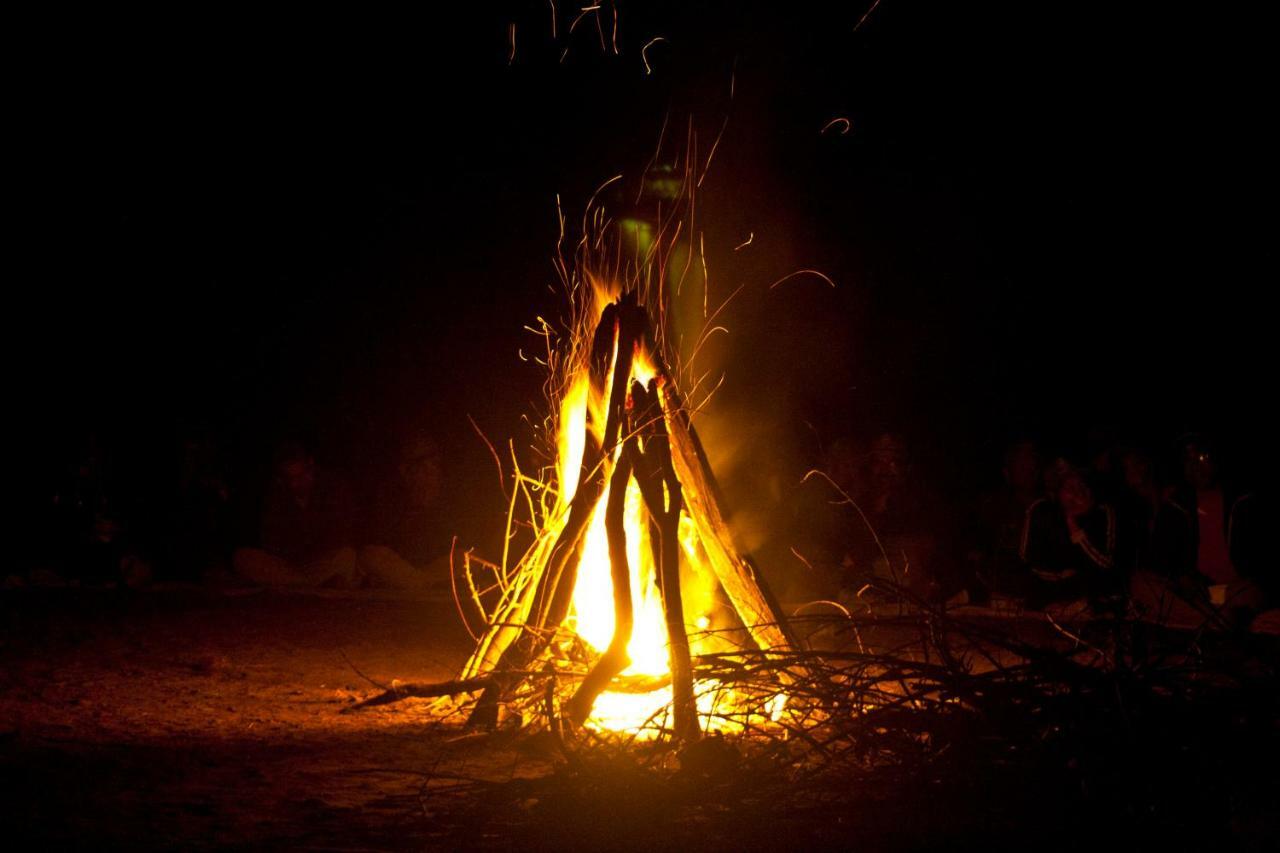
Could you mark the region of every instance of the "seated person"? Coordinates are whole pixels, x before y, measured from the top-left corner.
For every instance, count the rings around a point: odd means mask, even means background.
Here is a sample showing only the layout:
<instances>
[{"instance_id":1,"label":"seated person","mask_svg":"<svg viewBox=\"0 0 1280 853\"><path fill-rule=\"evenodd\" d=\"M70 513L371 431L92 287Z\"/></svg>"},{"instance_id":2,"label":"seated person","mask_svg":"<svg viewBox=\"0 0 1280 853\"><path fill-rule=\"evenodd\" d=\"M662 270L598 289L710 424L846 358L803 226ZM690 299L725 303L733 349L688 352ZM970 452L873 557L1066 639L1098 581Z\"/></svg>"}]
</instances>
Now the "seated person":
<instances>
[{"instance_id":1,"label":"seated person","mask_svg":"<svg viewBox=\"0 0 1280 853\"><path fill-rule=\"evenodd\" d=\"M882 433L869 446L854 498L860 510L857 523L853 524L845 586L855 590L872 578L888 580L922 597L936 597L946 579L939 569L941 563L936 533L936 514L911 473L913 464L904 439L894 433Z\"/></svg>"},{"instance_id":2,"label":"seated person","mask_svg":"<svg viewBox=\"0 0 1280 853\"><path fill-rule=\"evenodd\" d=\"M982 497L966 531L965 556L967 570L964 587L967 594L959 601L984 601L991 590L998 590L1007 586L1005 579L1020 576L1024 572L1019 554L1022 534L1028 508L1043 496L1040 455L1036 444L1028 439L1012 443L1005 451L1002 470L1003 487Z\"/></svg>"},{"instance_id":3,"label":"seated person","mask_svg":"<svg viewBox=\"0 0 1280 853\"><path fill-rule=\"evenodd\" d=\"M1053 466L1053 481L1058 487L1053 499L1041 499L1028 507L1020 547L1020 557L1027 571L1021 579L1020 591L1031 607L1039 607L1050 602L1087 597L1095 600L1121 590L1122 582L1116 560L1117 521L1115 512L1109 505L1098 503L1083 475L1062 459Z\"/></svg>"},{"instance_id":4,"label":"seated person","mask_svg":"<svg viewBox=\"0 0 1280 853\"><path fill-rule=\"evenodd\" d=\"M345 488L332 476L318 469L315 458L300 445L289 441L277 450L273 478L265 502L261 525L261 548L238 548L233 555L233 568L239 576L259 584L276 587L328 587L349 588L361 585L356 552L352 546L351 527L352 507Z\"/></svg>"},{"instance_id":5,"label":"seated person","mask_svg":"<svg viewBox=\"0 0 1280 853\"><path fill-rule=\"evenodd\" d=\"M443 479L440 451L431 438L424 435L405 443L401 450L396 476L388 480L378 496L367 539L369 543L359 550L359 564L369 586L402 589L419 589L447 583L449 578L447 562L452 541L442 522L440 506Z\"/></svg>"},{"instance_id":6,"label":"seated person","mask_svg":"<svg viewBox=\"0 0 1280 853\"><path fill-rule=\"evenodd\" d=\"M1149 568L1151 561L1152 538L1161 508L1164 503L1164 489L1157 478L1155 465L1150 455L1141 448L1126 448L1120 456L1123 484L1115 503L1120 523L1120 551L1125 563L1137 571Z\"/></svg>"},{"instance_id":7,"label":"seated person","mask_svg":"<svg viewBox=\"0 0 1280 853\"><path fill-rule=\"evenodd\" d=\"M1194 608L1207 604L1223 608L1236 624L1246 623L1266 602L1256 554L1257 509L1252 495L1231 493L1221 484L1216 453L1200 437L1190 437L1182 446L1184 483L1164 501L1156 518L1153 532L1151 570ZM1175 602L1166 602L1161 608L1183 609ZM1143 578L1148 586L1160 587L1152 578ZM1141 598L1147 600L1151 590L1144 587ZM1196 621L1188 612L1185 620Z\"/></svg>"}]
</instances>

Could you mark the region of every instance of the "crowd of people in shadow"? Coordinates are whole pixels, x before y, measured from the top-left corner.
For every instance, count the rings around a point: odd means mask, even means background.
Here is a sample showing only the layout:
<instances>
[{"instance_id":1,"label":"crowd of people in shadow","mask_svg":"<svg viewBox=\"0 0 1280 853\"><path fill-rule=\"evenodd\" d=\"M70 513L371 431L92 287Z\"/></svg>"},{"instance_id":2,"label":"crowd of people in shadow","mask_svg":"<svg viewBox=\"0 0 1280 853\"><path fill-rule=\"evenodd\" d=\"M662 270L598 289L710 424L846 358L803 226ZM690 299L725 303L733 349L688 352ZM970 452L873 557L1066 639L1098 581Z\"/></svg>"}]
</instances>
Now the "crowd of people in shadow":
<instances>
[{"instance_id":1,"label":"crowd of people in shadow","mask_svg":"<svg viewBox=\"0 0 1280 853\"><path fill-rule=\"evenodd\" d=\"M252 585L278 588L382 588L420 590L447 585L451 532L443 507L443 459L437 443L427 434L410 435L388 454L391 459L354 484L334 467L322 465L308 446L291 439L276 446L264 484L255 489L239 485L229 473L224 451L208 432L193 431L180 440L174 474L151 484L148 499L138 499L139 486L115 467L98 439L91 435L79 456L36 485L39 501L27 504L26 546L1 580L5 586L120 585L138 587L163 584Z\"/></svg>"},{"instance_id":2,"label":"crowd of people in shadow","mask_svg":"<svg viewBox=\"0 0 1280 853\"><path fill-rule=\"evenodd\" d=\"M830 443L821 453L821 478L810 478L784 502L777 521L789 553L766 555L762 563L790 602L811 598L855 599L878 579L934 603L1034 610L1070 607L1092 614L1134 614L1193 625L1210 614L1239 627L1280 602L1280 593L1261 546L1262 502L1204 435L1186 434L1162 453L1134 444L1103 443L1081 461L1050 455L1033 439L1015 440L1003 453L998 487L947 496L918 471L907 443L900 434L882 433L862 445L848 438ZM224 452L209 432L193 431L180 440L167 484L145 505L123 499L129 472L112 469L110 451L90 436L72 461L37 485L20 541L26 544L1 580L5 586L83 584L143 586L161 583L246 584L282 588L385 588L413 590L447 587L456 499L445 503L444 457L430 435L411 433L385 450L355 486L301 442L283 440L274 450L269 474L256 491L231 483Z\"/></svg>"},{"instance_id":3,"label":"crowd of people in shadow","mask_svg":"<svg viewBox=\"0 0 1280 853\"><path fill-rule=\"evenodd\" d=\"M1167 623L1198 625L1209 619L1231 626L1249 626L1263 611L1280 606L1280 592L1261 545L1262 501L1224 461L1220 451L1206 435L1186 433L1162 454L1136 444L1106 443L1081 461L1047 454L1035 440L1020 438L1003 451L1000 486L974 499L946 500L913 475L907 444L900 436L887 433L874 438L860 453L848 439L831 444L824 452L825 510L805 513L797 556L803 557L808 582L792 586L791 598L832 592L849 600L886 580L924 601L1018 610L1068 610L1081 615L1134 615Z\"/></svg>"}]
</instances>

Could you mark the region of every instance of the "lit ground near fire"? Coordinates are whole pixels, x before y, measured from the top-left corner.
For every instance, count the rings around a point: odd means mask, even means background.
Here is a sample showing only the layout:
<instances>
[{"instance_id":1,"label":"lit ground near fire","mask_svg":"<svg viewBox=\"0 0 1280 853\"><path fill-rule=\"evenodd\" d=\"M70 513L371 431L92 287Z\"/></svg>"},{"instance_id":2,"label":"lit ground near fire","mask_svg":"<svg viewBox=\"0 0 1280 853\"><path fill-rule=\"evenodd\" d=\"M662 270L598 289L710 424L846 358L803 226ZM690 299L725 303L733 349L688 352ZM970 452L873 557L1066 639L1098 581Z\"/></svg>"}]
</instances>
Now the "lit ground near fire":
<instances>
[{"instance_id":1,"label":"lit ground near fire","mask_svg":"<svg viewBox=\"0 0 1280 853\"><path fill-rule=\"evenodd\" d=\"M1102 719L1074 753L1050 750L1030 764L978 748L992 737L959 734L975 750L941 750L940 763L924 772L890 775L873 788L824 782L832 798L819 801L810 793L782 802L767 778L741 779L713 759L696 771L654 774L619 756L583 753L572 767L544 736L477 735L434 724L418 699L346 715L338 712L378 691L369 681L448 679L473 647L446 597L395 597L365 593L302 593L64 590L11 590L0 595L0 774L4 787L0 810L7 836L29 846L187 849L228 846L303 849L756 849L788 844L808 848L904 849L937 844L990 849L1010 846L1032 826L1096 833L1103 818L1080 808L1111 807L1110 795L1097 795L1099 780L1128 793L1134 778L1097 762L1115 748L1088 749L1111 724ZM1252 790L1232 814L1205 815L1208 823L1229 828L1237 841L1271 836L1268 786ZM1190 813L1179 801L1152 798L1154 816L1120 814L1143 832ZM1177 748L1166 730L1191 733L1193 717L1152 716L1154 755ZM1213 772L1235 773L1231 752L1208 748L1185 756ZM1264 723L1253 730L1263 763L1276 733ZM1192 796L1196 803L1222 786Z\"/></svg>"},{"instance_id":2,"label":"lit ground near fire","mask_svg":"<svg viewBox=\"0 0 1280 853\"><path fill-rule=\"evenodd\" d=\"M3 593L4 640L0 650L0 763L5 788L0 814L11 838L74 846L164 847L277 846L301 849L507 848L515 838L526 846L651 845L668 833L669 793L648 789L624 767L611 775L617 787L591 785L585 800L545 803L536 791L521 791L519 780L545 778L554 771L553 756L539 737L466 736L460 730L435 728L419 700L342 715L339 710L378 691L355 670L376 681L448 679L473 647L446 597L337 593L217 593L198 591L25 590ZM707 849L740 847L744 836L730 831ZM701 833L706 816L692 816L680 833ZM475 784L502 786L499 798L483 794Z\"/></svg>"},{"instance_id":3,"label":"lit ground near fire","mask_svg":"<svg viewBox=\"0 0 1280 853\"><path fill-rule=\"evenodd\" d=\"M345 595L224 595L189 592L48 591L10 594L6 599L0 759L9 790L4 802L5 824L32 838L189 846L253 842L322 847L352 846L353 837L383 845L427 842L429 804L422 802L419 771L438 765L445 752L439 738L423 734L424 713L415 703L348 716L336 712L373 689L351 667L377 678L448 678L470 649L446 602ZM465 749L453 749L447 759L455 772L472 760ZM508 771L516 756L503 755Z\"/></svg>"}]
</instances>

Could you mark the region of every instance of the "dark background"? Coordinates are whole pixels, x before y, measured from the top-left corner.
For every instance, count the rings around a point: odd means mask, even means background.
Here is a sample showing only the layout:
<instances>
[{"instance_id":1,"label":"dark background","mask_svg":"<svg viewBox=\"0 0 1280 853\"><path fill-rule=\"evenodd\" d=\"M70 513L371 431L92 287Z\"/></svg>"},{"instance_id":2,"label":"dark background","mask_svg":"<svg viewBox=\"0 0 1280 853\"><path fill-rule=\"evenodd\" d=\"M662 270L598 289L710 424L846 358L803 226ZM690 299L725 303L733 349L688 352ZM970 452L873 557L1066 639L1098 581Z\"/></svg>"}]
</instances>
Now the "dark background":
<instances>
[{"instance_id":1,"label":"dark background","mask_svg":"<svg viewBox=\"0 0 1280 853\"><path fill-rule=\"evenodd\" d=\"M744 459L774 451L796 478L816 457L812 442L891 429L907 435L923 481L962 496L991 482L1003 443L1024 431L1078 455L1099 429L1165 450L1184 429L1209 429L1248 471L1266 436L1264 344L1273 324L1264 306L1272 253L1264 233L1275 192L1258 24L1219 9L1119 11L1070 3L935 3L886 0L854 31L868 4L619 3L619 55L601 49L594 19L562 7L553 40L550 4L485 4L471 12L436 7L406 18L283 16L225 9L29 22L13 31L19 48L8 127L19 202L6 334L21 489L36 495L48 471L77 458L90 434L109 448L115 477L137 502L162 493L181 436L202 429L223 445L242 494L255 494L276 441L298 435L354 478L374 469L405 430L428 429L446 447L460 533L493 536L502 509L487 453L465 419L469 413L493 438L522 437L520 417L540 403L542 374L516 354L532 342L523 324L562 313L552 268L558 194L572 222L595 187L619 172L634 180L654 152L661 127L696 128L701 151L730 118L699 200L715 299L746 283L709 360L727 374L719 411L769 425L746 435ZM811 276L767 286L800 267L820 268L839 284L834 292ZM851 120L850 133L820 132L835 116ZM611 4L603 3L604 37L611 38Z\"/></svg>"}]
</instances>

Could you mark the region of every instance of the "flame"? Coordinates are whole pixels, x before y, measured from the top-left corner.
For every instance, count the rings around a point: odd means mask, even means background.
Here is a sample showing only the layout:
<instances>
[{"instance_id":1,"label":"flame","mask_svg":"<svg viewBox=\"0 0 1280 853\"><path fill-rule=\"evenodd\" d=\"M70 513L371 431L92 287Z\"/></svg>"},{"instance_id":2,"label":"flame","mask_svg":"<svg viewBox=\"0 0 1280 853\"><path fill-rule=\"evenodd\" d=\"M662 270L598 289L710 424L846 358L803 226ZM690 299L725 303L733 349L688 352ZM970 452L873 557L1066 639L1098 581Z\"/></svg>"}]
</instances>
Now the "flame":
<instances>
[{"instance_id":1,"label":"flame","mask_svg":"<svg viewBox=\"0 0 1280 853\"><path fill-rule=\"evenodd\" d=\"M624 502L624 527L635 624L627 649L630 662L622 676L669 677L667 630L652 549L649 521L638 483L630 479ZM587 646L600 653L610 645L616 627L604 507L608 504L610 489L607 485L596 504L585 536L568 625ZM603 391L593 390L586 364L581 364L561 397L557 437L560 508L563 515L577 491L588 428L597 441L602 440L610 381L602 383ZM687 513L681 514L679 529L682 558L681 586L686 630L695 655L705 643L712 622L716 580L698 539L697 525ZM670 685L645 693L603 692L597 700L588 724L600 729L638 732L662 717L672 700ZM695 686L699 713L705 720L719 720L707 728L724 730L741 727L728 722L726 708L734 698L717 681L699 681ZM630 379L645 385L660 375L654 359L640 347L633 355ZM605 306L617 296L616 289L593 281L595 310L588 317L597 322ZM782 704L771 698L758 710L761 715L775 720Z\"/></svg>"},{"instance_id":2,"label":"flame","mask_svg":"<svg viewBox=\"0 0 1280 853\"><path fill-rule=\"evenodd\" d=\"M634 611L634 629L627 651L631 662L622 675L662 676L669 674L666 626L652 553L646 509L637 482L629 480L624 503L624 523ZM604 508L608 503L610 488L606 485L588 525L574 596L570 625L588 646L602 652L610 643L616 627ZM576 492L586 425L603 423L605 400L593 400L585 370L573 383L562 404L558 443L564 456L559 462L567 503ZM657 376L656 366L648 355L639 349L633 358L631 379L646 384ZM695 624L689 628L697 632L696 622L709 618L711 596L698 596L696 600L685 600L686 615L693 614ZM692 520L682 514L681 530L690 532L681 538L696 537Z\"/></svg>"}]
</instances>

